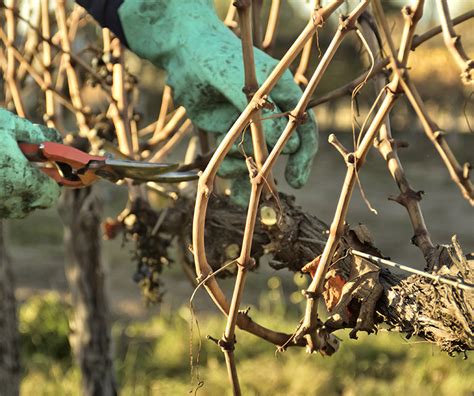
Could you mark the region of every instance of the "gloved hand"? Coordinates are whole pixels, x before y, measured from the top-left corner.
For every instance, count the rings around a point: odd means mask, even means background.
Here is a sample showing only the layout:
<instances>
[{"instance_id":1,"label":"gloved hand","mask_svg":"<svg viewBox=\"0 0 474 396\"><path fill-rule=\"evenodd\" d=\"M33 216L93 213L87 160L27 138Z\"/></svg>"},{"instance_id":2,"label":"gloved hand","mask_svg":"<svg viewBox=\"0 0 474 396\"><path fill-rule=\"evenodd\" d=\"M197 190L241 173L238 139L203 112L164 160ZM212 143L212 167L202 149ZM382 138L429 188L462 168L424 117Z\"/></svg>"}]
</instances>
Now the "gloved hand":
<instances>
[{"instance_id":1,"label":"gloved hand","mask_svg":"<svg viewBox=\"0 0 474 396\"><path fill-rule=\"evenodd\" d=\"M155 66L165 69L168 74L168 83L173 89L175 102L185 107L190 118L197 127L218 134L218 141L222 138L247 104L247 99L242 90L244 83L244 75L241 42L218 18L213 7L212 0L185 0L179 1L157 0L125 0L119 9L119 16L128 46L138 55L151 61ZM311 169L313 158L318 148L318 131L313 112L309 111L309 121L300 126L288 142L283 152L290 155L285 172L285 176L289 184L295 188L300 188L306 183ZM299 87L294 83L291 73L287 71L271 93L270 101L276 105L274 111L263 111L263 118L293 109L302 93ZM241 151L238 147L239 140L220 168L219 175L225 177L237 177L248 173ZM262 121L269 148L273 147L284 128L288 118L283 116ZM256 48L255 57L257 77L261 85L275 66L277 61ZM251 138L249 130L245 135L244 145L246 154L250 154Z\"/></svg>"},{"instance_id":2,"label":"gloved hand","mask_svg":"<svg viewBox=\"0 0 474 396\"><path fill-rule=\"evenodd\" d=\"M22 218L35 209L51 207L56 201L60 194L60 188L56 182L38 169L28 161L20 150L17 142L39 143L47 141L61 142L59 134L53 129L32 123L11 113L4 109L0 109L0 208L0 218Z\"/></svg>"}]
</instances>

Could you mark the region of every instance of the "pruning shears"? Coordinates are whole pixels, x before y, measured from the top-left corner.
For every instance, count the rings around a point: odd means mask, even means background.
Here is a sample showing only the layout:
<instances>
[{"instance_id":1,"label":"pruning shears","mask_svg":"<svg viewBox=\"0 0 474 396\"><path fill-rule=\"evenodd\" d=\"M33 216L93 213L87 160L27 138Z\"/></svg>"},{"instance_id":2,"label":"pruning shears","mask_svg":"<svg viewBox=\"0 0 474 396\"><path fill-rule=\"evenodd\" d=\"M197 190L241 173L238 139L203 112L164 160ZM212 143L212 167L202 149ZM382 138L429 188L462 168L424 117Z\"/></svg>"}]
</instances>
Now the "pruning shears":
<instances>
[{"instance_id":1,"label":"pruning shears","mask_svg":"<svg viewBox=\"0 0 474 396\"><path fill-rule=\"evenodd\" d=\"M93 156L73 147L53 142L45 142L40 144L19 143L20 149L30 162L46 163L54 166L40 166L41 170L61 185L74 188L80 188L88 186L103 178L113 182L126 178L133 179L137 184L151 181L161 183L172 183L193 180L198 178L196 171L178 171L179 164L156 163L128 160L119 160L106 156Z\"/></svg>"}]
</instances>

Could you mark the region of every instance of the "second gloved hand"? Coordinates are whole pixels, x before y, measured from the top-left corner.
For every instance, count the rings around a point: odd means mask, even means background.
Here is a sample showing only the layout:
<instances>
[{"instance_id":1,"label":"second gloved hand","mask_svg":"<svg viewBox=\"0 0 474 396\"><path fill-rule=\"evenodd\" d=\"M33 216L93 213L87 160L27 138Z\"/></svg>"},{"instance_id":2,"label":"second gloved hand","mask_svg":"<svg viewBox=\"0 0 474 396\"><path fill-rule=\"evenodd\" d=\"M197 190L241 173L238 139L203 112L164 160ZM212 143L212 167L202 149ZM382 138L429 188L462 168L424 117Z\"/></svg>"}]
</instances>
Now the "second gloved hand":
<instances>
[{"instance_id":1,"label":"second gloved hand","mask_svg":"<svg viewBox=\"0 0 474 396\"><path fill-rule=\"evenodd\" d=\"M52 207L60 195L60 188L57 183L29 162L18 147L18 142L24 142L37 144L47 141L61 142L61 138L55 130L30 122L11 113L4 109L0 109L0 218L22 218L35 209Z\"/></svg>"},{"instance_id":2,"label":"second gloved hand","mask_svg":"<svg viewBox=\"0 0 474 396\"><path fill-rule=\"evenodd\" d=\"M185 107L190 118L196 126L210 132L216 133L222 137L247 105L247 99L242 90L244 83L244 72L242 56L241 42L218 18L213 7L212 0L153 1L141 0L125 0L119 10L120 19L129 47L140 56L149 60L158 67L163 68L168 72L168 84L173 88L175 102ZM296 188L302 187L307 181L314 156L318 148L318 131L313 112L309 111L309 121L300 125L287 144L283 152L289 155L285 176L289 184ZM303 93L294 82L291 73L287 71L272 91L269 99L275 106L274 111L264 111L263 118L292 110ZM239 149L235 146L232 153L221 166L219 174L224 177L237 177L248 173L245 163ZM262 121L269 148L273 147L286 125L287 117L283 116ZM277 61L256 48L255 59L258 82L263 83L277 63ZM250 146L251 137L249 131L245 135L245 146Z\"/></svg>"}]
</instances>

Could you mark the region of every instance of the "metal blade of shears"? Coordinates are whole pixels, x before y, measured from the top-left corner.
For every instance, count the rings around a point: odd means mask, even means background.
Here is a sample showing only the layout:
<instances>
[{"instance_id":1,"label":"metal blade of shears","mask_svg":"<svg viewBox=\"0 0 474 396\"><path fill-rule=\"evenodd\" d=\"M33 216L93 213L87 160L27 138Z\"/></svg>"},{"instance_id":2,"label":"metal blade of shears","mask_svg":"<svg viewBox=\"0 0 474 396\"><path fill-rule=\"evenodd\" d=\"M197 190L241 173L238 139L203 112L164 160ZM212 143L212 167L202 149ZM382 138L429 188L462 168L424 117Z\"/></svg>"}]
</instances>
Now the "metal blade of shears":
<instances>
[{"instance_id":1,"label":"metal blade of shears","mask_svg":"<svg viewBox=\"0 0 474 396\"><path fill-rule=\"evenodd\" d=\"M114 181L125 178L129 178L137 182L143 182L154 181L158 182L169 183L193 180L198 177L196 172L172 172L178 168L180 164L153 163L128 160L119 160L108 158L103 161L90 161L87 168L94 171L98 176Z\"/></svg>"},{"instance_id":2,"label":"metal blade of shears","mask_svg":"<svg viewBox=\"0 0 474 396\"><path fill-rule=\"evenodd\" d=\"M155 175L157 176L142 181L151 181L159 183L176 183L195 180L199 178L198 172L194 171L179 171L177 172L170 172L159 175Z\"/></svg>"}]
</instances>

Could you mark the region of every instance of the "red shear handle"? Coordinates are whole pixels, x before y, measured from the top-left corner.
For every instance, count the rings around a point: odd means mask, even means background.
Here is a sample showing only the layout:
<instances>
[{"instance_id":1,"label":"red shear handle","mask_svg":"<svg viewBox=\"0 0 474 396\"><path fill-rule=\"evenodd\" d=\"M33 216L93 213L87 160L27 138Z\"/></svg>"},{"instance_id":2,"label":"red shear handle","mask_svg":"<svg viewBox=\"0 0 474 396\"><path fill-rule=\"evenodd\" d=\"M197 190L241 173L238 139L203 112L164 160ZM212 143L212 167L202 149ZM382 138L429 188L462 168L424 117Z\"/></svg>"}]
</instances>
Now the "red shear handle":
<instances>
[{"instance_id":1,"label":"red shear handle","mask_svg":"<svg viewBox=\"0 0 474 396\"><path fill-rule=\"evenodd\" d=\"M105 161L107 158L100 156L93 156L73 147L58 143L50 142L44 142L40 144L20 143L19 144L20 149L30 162L48 162L46 161L66 163L74 169L78 170L83 168L91 161Z\"/></svg>"},{"instance_id":2,"label":"red shear handle","mask_svg":"<svg viewBox=\"0 0 474 396\"><path fill-rule=\"evenodd\" d=\"M84 168L91 160L98 161L105 161L107 158L100 156L93 156L73 147L64 145L59 143L49 142L45 142L41 144L43 157L48 161L65 163L69 165L74 169L78 170Z\"/></svg>"},{"instance_id":3,"label":"red shear handle","mask_svg":"<svg viewBox=\"0 0 474 396\"><path fill-rule=\"evenodd\" d=\"M44 173L53 179L60 185L65 187L76 188L83 188L87 186L80 179L78 180L70 180L62 176L56 167L40 167L39 169Z\"/></svg>"},{"instance_id":4,"label":"red shear handle","mask_svg":"<svg viewBox=\"0 0 474 396\"><path fill-rule=\"evenodd\" d=\"M37 144L23 143L18 143L19 147L22 152L29 161L36 162L43 162L47 161L43 155L40 146L42 146Z\"/></svg>"},{"instance_id":5,"label":"red shear handle","mask_svg":"<svg viewBox=\"0 0 474 396\"><path fill-rule=\"evenodd\" d=\"M19 143L20 149L29 161L36 162L49 162L56 167L40 167L41 170L61 185L74 188L80 188L91 184L98 180L98 176L94 172L86 168L90 161L103 161L105 164L105 157L89 155L75 148L58 143L50 142L46 142L39 144L23 143Z\"/></svg>"}]
</instances>

